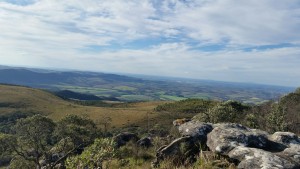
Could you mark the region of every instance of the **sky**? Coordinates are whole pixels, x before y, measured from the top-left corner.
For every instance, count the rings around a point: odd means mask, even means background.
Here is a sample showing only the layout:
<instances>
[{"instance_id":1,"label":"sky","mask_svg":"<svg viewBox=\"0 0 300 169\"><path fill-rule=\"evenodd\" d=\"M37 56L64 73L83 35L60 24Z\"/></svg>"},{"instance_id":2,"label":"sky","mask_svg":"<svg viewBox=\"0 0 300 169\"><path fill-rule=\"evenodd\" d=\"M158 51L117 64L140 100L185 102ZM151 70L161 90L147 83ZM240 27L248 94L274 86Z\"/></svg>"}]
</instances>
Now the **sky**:
<instances>
[{"instance_id":1,"label":"sky","mask_svg":"<svg viewBox=\"0 0 300 169\"><path fill-rule=\"evenodd\" d=\"M0 65L6 65L48 68L83 70L92 71L142 74L149 75L166 76L238 82L246 82L300 87L300 0L294 0L0 0Z\"/></svg>"}]
</instances>

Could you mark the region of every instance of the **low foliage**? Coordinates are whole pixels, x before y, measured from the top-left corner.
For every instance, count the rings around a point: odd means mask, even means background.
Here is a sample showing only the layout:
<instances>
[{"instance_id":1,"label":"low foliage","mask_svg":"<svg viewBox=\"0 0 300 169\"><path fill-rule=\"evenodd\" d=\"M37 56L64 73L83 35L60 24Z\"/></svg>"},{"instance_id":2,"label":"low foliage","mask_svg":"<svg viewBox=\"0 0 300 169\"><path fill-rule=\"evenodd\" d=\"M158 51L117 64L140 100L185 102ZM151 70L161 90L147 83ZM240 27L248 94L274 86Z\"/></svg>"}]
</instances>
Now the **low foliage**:
<instances>
[{"instance_id":1,"label":"low foliage","mask_svg":"<svg viewBox=\"0 0 300 169\"><path fill-rule=\"evenodd\" d=\"M80 146L80 145L84 146L88 145L95 139L97 132L96 125L92 120L85 117L73 115L67 115L67 116L58 122L57 125L56 129L54 134L58 140L60 140L67 137L71 139L75 146Z\"/></svg>"},{"instance_id":2,"label":"low foliage","mask_svg":"<svg viewBox=\"0 0 300 169\"><path fill-rule=\"evenodd\" d=\"M17 120L16 124L14 125L12 134L0 134L0 157L11 158L10 168L14 168L14 166L24 166L24 168L35 168L39 169L44 166L50 169L55 167L59 163L63 162L65 158L74 153L80 153L83 148L93 142L93 141L96 136L96 125L92 120L78 116L71 115L56 123L49 118L39 115L35 115L33 116ZM35 167L29 167L33 165Z\"/></svg>"},{"instance_id":3,"label":"low foliage","mask_svg":"<svg viewBox=\"0 0 300 169\"><path fill-rule=\"evenodd\" d=\"M86 148L85 149L81 154L77 156L69 157L66 161L66 168L68 169L72 169L76 168L79 169L83 169L90 168L88 169L99 168L103 168L108 169L109 167L110 162L117 154L117 150L115 144L115 142L111 139L105 138L103 139L96 139L93 144ZM103 166L103 165L106 161L105 166Z\"/></svg>"},{"instance_id":4,"label":"low foliage","mask_svg":"<svg viewBox=\"0 0 300 169\"><path fill-rule=\"evenodd\" d=\"M235 101L227 101L218 104L204 112L202 112L195 116L194 119L196 119L200 121L215 123L224 122L236 122L240 121L240 117L243 116L245 110L249 109L249 107L239 102Z\"/></svg>"},{"instance_id":5,"label":"low foliage","mask_svg":"<svg viewBox=\"0 0 300 169\"><path fill-rule=\"evenodd\" d=\"M172 103L168 103L161 105L158 106L154 109L157 111L165 111L172 112L189 113L193 113L193 114L207 111L208 109L213 107L218 102L214 101L199 99L185 99L187 100L183 100Z\"/></svg>"}]
</instances>

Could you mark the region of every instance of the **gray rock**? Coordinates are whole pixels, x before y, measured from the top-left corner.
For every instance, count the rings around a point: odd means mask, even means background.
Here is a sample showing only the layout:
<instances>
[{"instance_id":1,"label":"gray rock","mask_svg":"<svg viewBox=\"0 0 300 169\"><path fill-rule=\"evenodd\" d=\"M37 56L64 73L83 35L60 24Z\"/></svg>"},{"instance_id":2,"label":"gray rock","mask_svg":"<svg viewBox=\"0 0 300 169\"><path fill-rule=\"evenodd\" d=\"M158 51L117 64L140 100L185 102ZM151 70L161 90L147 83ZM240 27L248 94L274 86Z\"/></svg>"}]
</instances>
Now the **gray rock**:
<instances>
[{"instance_id":1,"label":"gray rock","mask_svg":"<svg viewBox=\"0 0 300 169\"><path fill-rule=\"evenodd\" d=\"M164 159L172 156L173 157L179 154L180 154L181 150L180 149L182 144L184 144L190 141L190 137L182 137L180 138L179 138L173 141L173 142L166 146L164 146L158 149L157 153L157 157L161 159Z\"/></svg>"},{"instance_id":2,"label":"gray rock","mask_svg":"<svg viewBox=\"0 0 300 169\"><path fill-rule=\"evenodd\" d=\"M199 153L199 147L197 148L195 148L195 144L193 141L192 137L188 136L184 137L182 137L175 140L168 145L167 146L163 146L157 150L156 159L152 164L155 167L157 167L161 161L165 159L169 159L173 161L174 163L178 164L183 163L187 161L190 161L195 160L195 156Z\"/></svg>"},{"instance_id":3,"label":"gray rock","mask_svg":"<svg viewBox=\"0 0 300 169\"><path fill-rule=\"evenodd\" d=\"M153 146L152 142L150 137L145 137L137 141L137 145L141 147L149 148L149 147Z\"/></svg>"},{"instance_id":4,"label":"gray rock","mask_svg":"<svg viewBox=\"0 0 300 169\"><path fill-rule=\"evenodd\" d=\"M123 132L125 133L121 133L115 136L113 139L116 143L116 146L119 147L124 146L127 142L131 141L136 142L139 140L138 136L136 134L127 132Z\"/></svg>"},{"instance_id":5,"label":"gray rock","mask_svg":"<svg viewBox=\"0 0 300 169\"><path fill-rule=\"evenodd\" d=\"M300 164L300 139L296 134L289 132L275 132L275 133L269 136L269 139L274 142L283 145L281 146L285 146L285 149L281 152L280 153L281 155L289 158Z\"/></svg>"},{"instance_id":6,"label":"gray rock","mask_svg":"<svg viewBox=\"0 0 300 169\"><path fill-rule=\"evenodd\" d=\"M201 121L190 121L183 124L178 127L179 133L183 136L187 136L194 137L192 138L196 141L202 142L200 143L205 143L207 139L207 134L213 130L213 128L212 124L200 122Z\"/></svg>"},{"instance_id":7,"label":"gray rock","mask_svg":"<svg viewBox=\"0 0 300 169\"><path fill-rule=\"evenodd\" d=\"M287 148L282 152L281 153L282 155L290 158L296 162L300 165L300 145L294 144L293 144L288 148Z\"/></svg>"},{"instance_id":8,"label":"gray rock","mask_svg":"<svg viewBox=\"0 0 300 169\"><path fill-rule=\"evenodd\" d=\"M249 169L271 169L276 168L281 169L300 169L300 140L298 136L293 133L287 132L277 132L271 135L266 132L261 130L248 128L239 124L231 123L223 123L215 124L205 123L193 120L192 121L186 122L177 126L182 137L175 140L169 145L161 147L157 152L157 158L154 164L159 164L160 161L168 158L175 159L173 163L178 163L179 159L187 160L187 157L195 157L199 151L192 151L195 150L199 150L202 145L198 143L206 143L206 144L212 152L217 153L229 158L229 160L238 164L238 168ZM185 149L181 148L185 145Z\"/></svg>"},{"instance_id":9,"label":"gray rock","mask_svg":"<svg viewBox=\"0 0 300 169\"><path fill-rule=\"evenodd\" d=\"M259 149L255 148L251 148L242 146L238 146L231 150L228 154L228 155L231 159L235 159L239 161L240 161L238 168L243 169L296 169L300 167L300 165L298 164L294 161L287 158L281 157L280 155Z\"/></svg>"},{"instance_id":10,"label":"gray rock","mask_svg":"<svg viewBox=\"0 0 300 169\"><path fill-rule=\"evenodd\" d=\"M267 147L268 140L267 138L267 134L269 133L260 130L250 129L239 124L229 123L219 123L221 124L216 124L214 129L208 134L207 139L207 145L210 149L211 151L225 155L230 151L236 147L239 146L249 147L262 148Z\"/></svg>"},{"instance_id":11,"label":"gray rock","mask_svg":"<svg viewBox=\"0 0 300 169\"><path fill-rule=\"evenodd\" d=\"M300 145L300 139L296 134L289 132L275 132L275 133L269 136L269 140L285 145L289 147L292 144L296 144Z\"/></svg>"}]
</instances>

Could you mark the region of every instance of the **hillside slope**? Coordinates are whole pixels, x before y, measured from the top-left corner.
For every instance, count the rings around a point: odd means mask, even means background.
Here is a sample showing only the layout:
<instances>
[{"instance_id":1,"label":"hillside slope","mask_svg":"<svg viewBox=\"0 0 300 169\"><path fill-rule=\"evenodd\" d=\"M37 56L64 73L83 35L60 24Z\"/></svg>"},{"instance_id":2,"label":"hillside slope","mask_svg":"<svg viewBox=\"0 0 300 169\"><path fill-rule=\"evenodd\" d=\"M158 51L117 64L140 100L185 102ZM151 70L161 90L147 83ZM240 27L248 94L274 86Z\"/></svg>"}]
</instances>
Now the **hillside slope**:
<instances>
[{"instance_id":1,"label":"hillside slope","mask_svg":"<svg viewBox=\"0 0 300 169\"><path fill-rule=\"evenodd\" d=\"M59 98L48 92L21 86L1 85L0 86L0 114L15 112L16 111L29 112L45 114L47 115L53 113L57 109L63 109L64 107L71 106L71 104Z\"/></svg>"},{"instance_id":2,"label":"hillside slope","mask_svg":"<svg viewBox=\"0 0 300 169\"><path fill-rule=\"evenodd\" d=\"M140 103L124 104L123 106L115 107L100 107L84 106L75 104L62 99L46 91L19 86L4 85L0 85L0 116L8 113L19 112L27 112L38 113L46 115L50 117L55 120L59 120L60 119L68 114L87 115L96 122L100 122L107 118L111 118L112 122L112 127L123 127L135 125L146 125L144 122L148 115L150 121L154 124L154 123L158 123L163 120L161 120L162 114L152 110L157 106L163 102L150 102ZM174 119L170 116L166 117L162 123L169 123Z\"/></svg>"}]
</instances>

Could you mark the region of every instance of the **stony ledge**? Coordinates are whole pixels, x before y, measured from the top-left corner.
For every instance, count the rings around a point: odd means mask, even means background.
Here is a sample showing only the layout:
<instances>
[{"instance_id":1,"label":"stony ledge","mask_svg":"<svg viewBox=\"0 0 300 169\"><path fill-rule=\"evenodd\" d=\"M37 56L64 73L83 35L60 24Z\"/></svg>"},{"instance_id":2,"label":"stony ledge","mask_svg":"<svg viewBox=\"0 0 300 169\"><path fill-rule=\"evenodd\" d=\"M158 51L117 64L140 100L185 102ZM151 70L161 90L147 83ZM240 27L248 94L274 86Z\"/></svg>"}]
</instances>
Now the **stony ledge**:
<instances>
[{"instance_id":1,"label":"stony ledge","mask_svg":"<svg viewBox=\"0 0 300 169\"><path fill-rule=\"evenodd\" d=\"M289 132L275 132L273 135L261 130L248 128L240 124L232 123L219 123L217 124L205 123L198 121L192 120L177 126L181 137L176 139L168 145L164 146L157 150L157 156L153 166L160 164L159 163L163 160L170 157L174 158L181 155L179 151L182 144L185 144L187 148L185 151L189 152L185 158L194 159L199 152L201 146L206 146L213 152L224 156L237 163L237 168L244 169L300 169L300 139L296 134Z\"/></svg>"}]
</instances>

